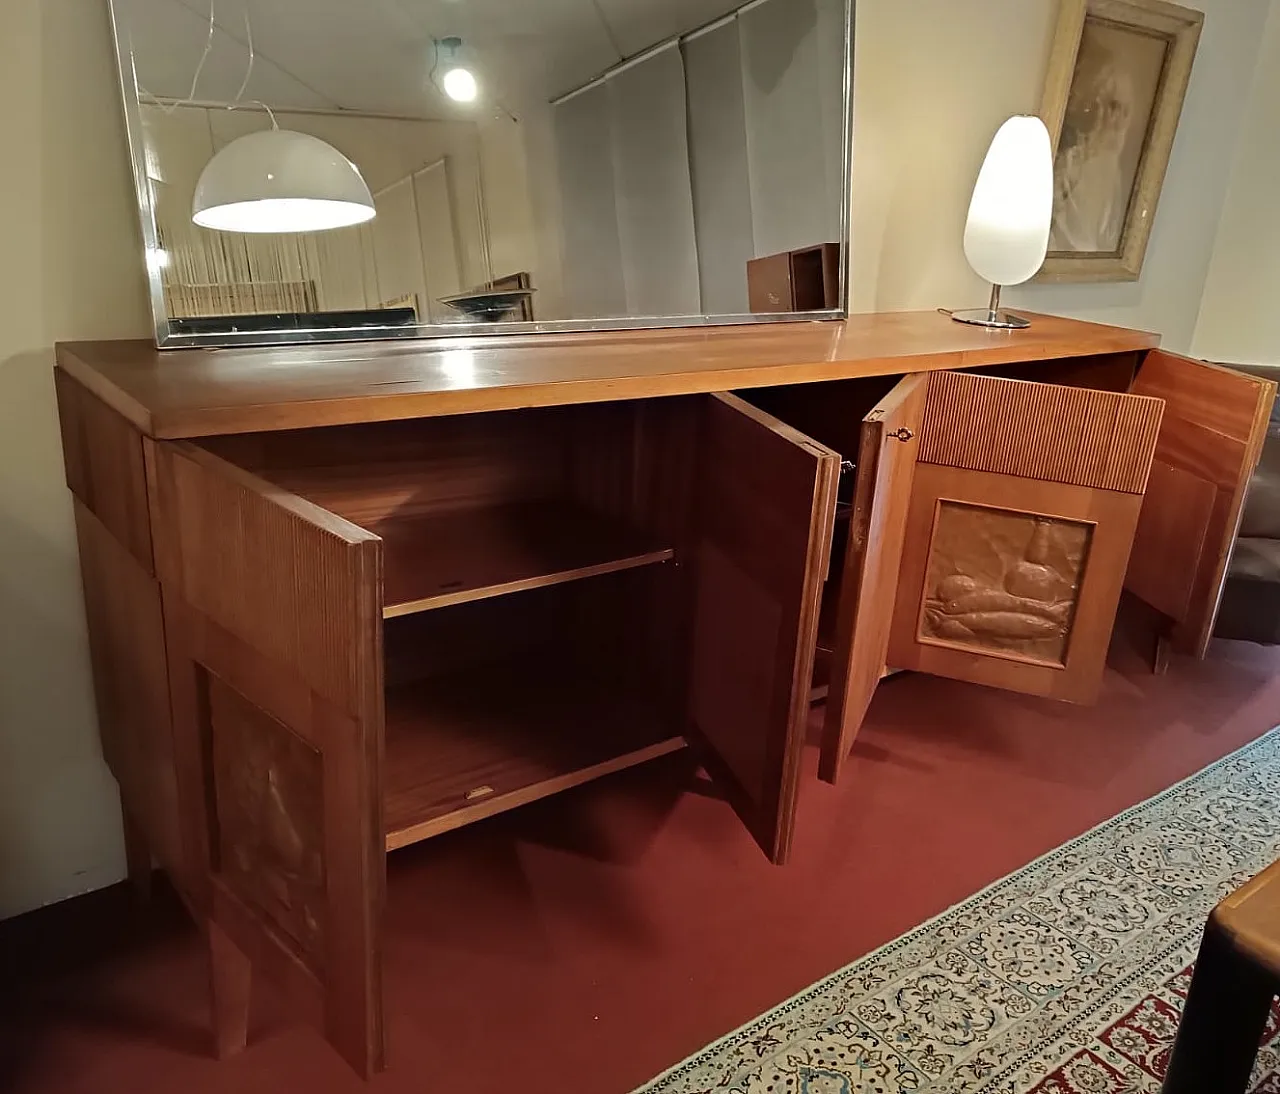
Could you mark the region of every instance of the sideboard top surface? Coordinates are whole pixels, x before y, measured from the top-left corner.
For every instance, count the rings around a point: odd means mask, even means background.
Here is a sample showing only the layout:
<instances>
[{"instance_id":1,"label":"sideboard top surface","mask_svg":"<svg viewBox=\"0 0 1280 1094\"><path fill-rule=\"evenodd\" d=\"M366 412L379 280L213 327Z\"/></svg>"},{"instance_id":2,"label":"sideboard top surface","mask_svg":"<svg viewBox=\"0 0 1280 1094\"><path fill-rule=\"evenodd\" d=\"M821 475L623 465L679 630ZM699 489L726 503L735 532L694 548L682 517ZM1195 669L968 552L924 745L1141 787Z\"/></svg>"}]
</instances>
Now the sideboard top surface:
<instances>
[{"instance_id":1,"label":"sideboard top surface","mask_svg":"<svg viewBox=\"0 0 1280 1094\"><path fill-rule=\"evenodd\" d=\"M159 438L178 438L683 394L951 368L966 368L1155 348L1158 335L1050 316L1033 316L1032 327L1021 331L993 331L954 322L938 311L858 315L842 321L690 329L508 336L233 349L160 350L143 340L60 343L57 348L58 365L146 433Z\"/></svg>"}]
</instances>

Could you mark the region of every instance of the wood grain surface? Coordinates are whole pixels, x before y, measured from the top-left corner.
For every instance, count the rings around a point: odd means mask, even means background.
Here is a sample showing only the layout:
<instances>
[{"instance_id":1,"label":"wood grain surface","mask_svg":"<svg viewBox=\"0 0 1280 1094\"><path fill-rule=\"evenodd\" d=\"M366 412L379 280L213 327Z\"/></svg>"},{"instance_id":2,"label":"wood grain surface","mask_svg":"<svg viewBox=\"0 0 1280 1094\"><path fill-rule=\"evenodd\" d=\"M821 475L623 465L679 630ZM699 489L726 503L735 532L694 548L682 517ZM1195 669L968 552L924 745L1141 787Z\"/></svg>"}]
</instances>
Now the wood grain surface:
<instances>
[{"instance_id":1,"label":"wood grain surface","mask_svg":"<svg viewBox=\"0 0 1280 1094\"><path fill-rule=\"evenodd\" d=\"M1212 912L1212 919L1226 934L1240 951L1258 963L1274 976L1280 976L1280 862L1276 862L1221 901Z\"/></svg>"},{"instance_id":2,"label":"wood grain surface","mask_svg":"<svg viewBox=\"0 0 1280 1094\"><path fill-rule=\"evenodd\" d=\"M823 585L828 567L840 456L733 395L708 399L699 463L696 543L691 559L694 577L689 706L689 720L712 774L769 857L781 865L790 851Z\"/></svg>"},{"instance_id":3,"label":"wood grain surface","mask_svg":"<svg viewBox=\"0 0 1280 1094\"><path fill-rule=\"evenodd\" d=\"M1049 316L1036 316L1025 331L993 331L957 323L937 311L857 315L841 321L697 329L633 331L242 349L159 351L145 341L63 343L57 349L59 365L145 432L160 438L199 436L689 393L930 370L964 368L1147 349L1159 344L1157 335Z\"/></svg>"},{"instance_id":4,"label":"wood grain surface","mask_svg":"<svg viewBox=\"0 0 1280 1094\"><path fill-rule=\"evenodd\" d=\"M405 846L685 746L676 721L655 708L643 693L617 686L607 675L575 666L562 650L558 659L541 658L492 663L480 669L418 681L390 690L387 703L385 820L387 850Z\"/></svg>"},{"instance_id":5,"label":"wood grain surface","mask_svg":"<svg viewBox=\"0 0 1280 1094\"><path fill-rule=\"evenodd\" d=\"M186 887L187 869L179 821L179 806L160 586L103 523L77 498L74 507L99 732L104 756L120 787L122 801L131 827L140 831L149 873L152 853L168 871L179 889Z\"/></svg>"},{"instance_id":6,"label":"wood grain surface","mask_svg":"<svg viewBox=\"0 0 1280 1094\"><path fill-rule=\"evenodd\" d=\"M901 564L899 589L887 659L894 666L1015 691L1088 704L1096 699L1142 497L1138 495L921 463L916 468ZM1011 651L984 651L923 636L921 622L932 591L927 584L940 500L959 501L1005 513L1009 509L1053 519L1090 523L1093 527L1085 567L1077 587L1064 660L1058 665Z\"/></svg>"},{"instance_id":7,"label":"wood grain surface","mask_svg":"<svg viewBox=\"0 0 1280 1094\"><path fill-rule=\"evenodd\" d=\"M460 509L416 520L388 522L371 527L384 542L384 581L383 616L388 618L581 579L669 560L674 554L672 547L659 545L619 523L570 502L552 500L508 506Z\"/></svg>"},{"instance_id":8,"label":"wood grain surface","mask_svg":"<svg viewBox=\"0 0 1280 1094\"><path fill-rule=\"evenodd\" d=\"M154 519L161 569L180 782L185 810L204 817L185 826L206 878L200 900L227 937L296 1006L318 1020L326 1037L359 1074L368 1076L383 1067L381 913L385 898L385 851L382 821L383 690L380 543L375 536L188 443L153 445Z\"/></svg>"},{"instance_id":9,"label":"wood grain surface","mask_svg":"<svg viewBox=\"0 0 1280 1094\"><path fill-rule=\"evenodd\" d=\"M946 372L930 377L919 457L921 462L1069 484L1141 494L1145 487L1163 407L1157 399L1069 386Z\"/></svg>"},{"instance_id":10,"label":"wood grain surface","mask_svg":"<svg viewBox=\"0 0 1280 1094\"><path fill-rule=\"evenodd\" d=\"M1154 460L1165 467L1144 500L1138 538L1144 548L1132 554L1125 586L1171 618L1171 648L1176 652L1203 658L1207 651L1250 480L1261 454L1276 389L1275 382L1158 350L1146 356L1132 391L1165 400L1166 407ZM1201 550L1191 553L1185 543L1170 551L1149 549L1162 529L1177 527L1187 536L1201 538Z\"/></svg>"},{"instance_id":11,"label":"wood grain surface","mask_svg":"<svg viewBox=\"0 0 1280 1094\"><path fill-rule=\"evenodd\" d=\"M66 481L71 492L131 554L148 574L154 573L143 438L135 426L60 369L55 369L55 386L60 419Z\"/></svg>"},{"instance_id":12,"label":"wood grain surface","mask_svg":"<svg viewBox=\"0 0 1280 1094\"><path fill-rule=\"evenodd\" d=\"M929 376L913 376L903 379L866 418L861 427L850 534L845 558L836 621L836 641L831 663L831 688L824 717L820 777L834 784L855 740L885 666L910 499Z\"/></svg>"}]
</instances>

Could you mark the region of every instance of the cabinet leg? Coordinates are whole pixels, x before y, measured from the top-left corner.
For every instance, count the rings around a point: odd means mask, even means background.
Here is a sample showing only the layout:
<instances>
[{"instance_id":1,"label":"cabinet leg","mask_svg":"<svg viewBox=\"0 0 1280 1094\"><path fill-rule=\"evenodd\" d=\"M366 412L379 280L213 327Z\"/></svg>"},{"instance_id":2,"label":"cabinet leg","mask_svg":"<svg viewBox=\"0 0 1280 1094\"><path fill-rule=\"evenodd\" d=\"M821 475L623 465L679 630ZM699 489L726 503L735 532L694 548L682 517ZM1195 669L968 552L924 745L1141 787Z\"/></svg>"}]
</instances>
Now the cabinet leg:
<instances>
[{"instance_id":1,"label":"cabinet leg","mask_svg":"<svg viewBox=\"0 0 1280 1094\"><path fill-rule=\"evenodd\" d=\"M1161 1094L1245 1094L1277 984L1265 971L1239 953L1211 920L1205 932Z\"/></svg>"},{"instance_id":2,"label":"cabinet leg","mask_svg":"<svg viewBox=\"0 0 1280 1094\"><path fill-rule=\"evenodd\" d=\"M215 923L209 921L206 927L210 972L211 1000L215 1057L222 1059L242 1051L246 1047L251 990L251 965L249 960Z\"/></svg>"},{"instance_id":3,"label":"cabinet leg","mask_svg":"<svg viewBox=\"0 0 1280 1094\"><path fill-rule=\"evenodd\" d=\"M122 815L127 874L135 899L144 905L150 902L153 866L151 852L143 830L127 808L122 808Z\"/></svg>"}]
</instances>

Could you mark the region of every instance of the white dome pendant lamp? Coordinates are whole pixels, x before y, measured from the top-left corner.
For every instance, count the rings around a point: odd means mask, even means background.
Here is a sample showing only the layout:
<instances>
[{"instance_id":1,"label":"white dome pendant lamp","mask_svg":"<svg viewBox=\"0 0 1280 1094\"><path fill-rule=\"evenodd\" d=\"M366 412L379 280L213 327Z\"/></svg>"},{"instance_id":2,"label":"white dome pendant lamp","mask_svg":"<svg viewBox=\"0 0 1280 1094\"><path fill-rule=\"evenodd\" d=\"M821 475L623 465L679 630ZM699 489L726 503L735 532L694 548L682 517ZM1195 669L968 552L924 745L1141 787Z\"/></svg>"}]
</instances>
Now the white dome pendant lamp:
<instances>
[{"instance_id":1,"label":"white dome pendant lamp","mask_svg":"<svg viewBox=\"0 0 1280 1094\"><path fill-rule=\"evenodd\" d=\"M953 312L953 320L993 328L1018 329L1030 326L1030 321L1000 309L1001 287L1026 282L1038 272L1046 257L1053 209L1053 159L1049 134L1041 118L1031 116L1013 116L1004 123L994 137L978 177L971 200L964 236L964 252L973 270L993 285L988 308Z\"/></svg>"},{"instance_id":2,"label":"white dome pendant lamp","mask_svg":"<svg viewBox=\"0 0 1280 1094\"><path fill-rule=\"evenodd\" d=\"M357 167L340 152L322 140L300 132L280 129L274 126L270 129L249 134L229 142L208 161L198 180L193 199L192 219L196 225L221 231L244 233L296 233L328 230L366 222L376 215L373 198Z\"/></svg>"}]
</instances>

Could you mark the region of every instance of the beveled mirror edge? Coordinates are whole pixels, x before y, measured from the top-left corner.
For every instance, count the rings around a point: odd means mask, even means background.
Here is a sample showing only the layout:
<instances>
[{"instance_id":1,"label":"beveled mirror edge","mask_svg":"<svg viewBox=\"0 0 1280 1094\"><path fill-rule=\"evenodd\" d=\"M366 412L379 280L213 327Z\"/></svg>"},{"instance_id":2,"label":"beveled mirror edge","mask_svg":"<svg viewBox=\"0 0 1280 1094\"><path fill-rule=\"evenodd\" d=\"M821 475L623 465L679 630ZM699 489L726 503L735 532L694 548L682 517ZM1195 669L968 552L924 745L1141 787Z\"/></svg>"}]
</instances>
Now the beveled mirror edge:
<instances>
[{"instance_id":1,"label":"beveled mirror edge","mask_svg":"<svg viewBox=\"0 0 1280 1094\"><path fill-rule=\"evenodd\" d=\"M159 251L159 234L147 174L140 101L131 55L124 38L116 0L107 0L126 134L143 246L143 257L157 348L164 349L207 348L503 336L528 334L657 329L672 329L781 323L839 321L849 317L851 236L854 30L857 0L844 0L842 178L839 226L838 308L787 312L601 318L526 322L472 323L421 323L410 326L364 327L246 331L175 332L165 309L163 284L159 266L148 258Z\"/></svg>"}]
</instances>

